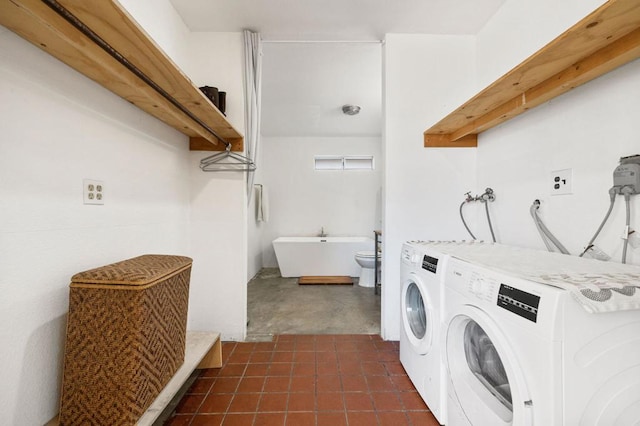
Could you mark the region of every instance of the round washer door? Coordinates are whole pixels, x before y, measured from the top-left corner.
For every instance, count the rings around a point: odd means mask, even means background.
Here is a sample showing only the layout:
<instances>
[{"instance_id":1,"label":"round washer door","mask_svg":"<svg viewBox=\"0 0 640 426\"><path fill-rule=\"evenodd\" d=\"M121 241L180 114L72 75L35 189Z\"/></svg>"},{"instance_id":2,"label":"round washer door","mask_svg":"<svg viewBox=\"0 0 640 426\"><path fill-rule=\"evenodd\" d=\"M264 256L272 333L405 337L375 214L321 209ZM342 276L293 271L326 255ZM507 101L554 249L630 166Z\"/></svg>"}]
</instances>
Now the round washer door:
<instances>
[{"instance_id":1,"label":"round washer door","mask_svg":"<svg viewBox=\"0 0 640 426\"><path fill-rule=\"evenodd\" d=\"M446 340L446 359L453 392L461 409L471 424L512 425L532 425L532 407L523 374L506 339L499 329L486 313L476 307L465 305L459 311L449 322Z\"/></svg>"},{"instance_id":2,"label":"round washer door","mask_svg":"<svg viewBox=\"0 0 640 426\"><path fill-rule=\"evenodd\" d=\"M403 329L406 336L410 342L413 349L418 353L422 355L427 353L432 345L434 320L433 304L438 301L433 300L427 288L422 281L416 274L411 273L403 284L401 300Z\"/></svg>"}]
</instances>

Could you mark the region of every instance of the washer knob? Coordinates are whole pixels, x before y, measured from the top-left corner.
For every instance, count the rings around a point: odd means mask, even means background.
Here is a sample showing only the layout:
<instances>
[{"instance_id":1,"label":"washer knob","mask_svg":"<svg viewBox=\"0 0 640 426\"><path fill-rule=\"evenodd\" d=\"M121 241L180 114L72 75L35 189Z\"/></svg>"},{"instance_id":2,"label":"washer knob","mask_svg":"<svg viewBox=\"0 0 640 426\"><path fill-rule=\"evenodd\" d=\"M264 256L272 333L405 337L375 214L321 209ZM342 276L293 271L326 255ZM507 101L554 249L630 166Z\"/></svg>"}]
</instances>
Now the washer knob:
<instances>
[{"instance_id":1,"label":"washer knob","mask_svg":"<svg viewBox=\"0 0 640 426\"><path fill-rule=\"evenodd\" d=\"M471 292L477 295L481 294L483 290L483 284L484 282L482 278L478 277L475 277L471 279L470 284L470 288Z\"/></svg>"}]
</instances>

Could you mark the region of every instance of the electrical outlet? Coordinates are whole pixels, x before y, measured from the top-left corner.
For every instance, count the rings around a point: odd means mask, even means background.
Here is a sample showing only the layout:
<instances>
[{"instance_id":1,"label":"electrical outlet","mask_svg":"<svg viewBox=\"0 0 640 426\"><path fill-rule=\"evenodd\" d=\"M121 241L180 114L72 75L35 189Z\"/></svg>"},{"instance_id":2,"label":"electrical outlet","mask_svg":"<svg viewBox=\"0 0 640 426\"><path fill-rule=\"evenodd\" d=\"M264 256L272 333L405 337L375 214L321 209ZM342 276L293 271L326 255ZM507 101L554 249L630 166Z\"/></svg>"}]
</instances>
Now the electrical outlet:
<instances>
[{"instance_id":1,"label":"electrical outlet","mask_svg":"<svg viewBox=\"0 0 640 426\"><path fill-rule=\"evenodd\" d=\"M564 170L551 171L551 195L561 195L572 194L572 169L562 169Z\"/></svg>"},{"instance_id":2,"label":"electrical outlet","mask_svg":"<svg viewBox=\"0 0 640 426\"><path fill-rule=\"evenodd\" d=\"M94 180L90 179L83 179L83 200L84 204L97 205L104 205L104 195L105 189L103 181Z\"/></svg>"}]
</instances>

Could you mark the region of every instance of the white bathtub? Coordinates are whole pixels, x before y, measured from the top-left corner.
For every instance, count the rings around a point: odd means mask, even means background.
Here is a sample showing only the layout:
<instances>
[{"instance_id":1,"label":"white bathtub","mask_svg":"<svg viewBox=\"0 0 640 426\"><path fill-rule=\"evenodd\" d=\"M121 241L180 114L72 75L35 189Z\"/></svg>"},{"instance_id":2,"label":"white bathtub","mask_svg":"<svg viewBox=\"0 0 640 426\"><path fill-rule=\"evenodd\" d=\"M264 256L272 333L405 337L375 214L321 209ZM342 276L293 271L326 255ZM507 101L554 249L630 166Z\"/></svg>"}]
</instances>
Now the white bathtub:
<instances>
[{"instance_id":1,"label":"white bathtub","mask_svg":"<svg viewBox=\"0 0 640 426\"><path fill-rule=\"evenodd\" d=\"M374 240L366 237L280 237L273 241L273 245L280 270L283 277L318 276L350 276L355 277L359 276L360 268L354 258L356 252L365 250L374 251Z\"/></svg>"}]
</instances>

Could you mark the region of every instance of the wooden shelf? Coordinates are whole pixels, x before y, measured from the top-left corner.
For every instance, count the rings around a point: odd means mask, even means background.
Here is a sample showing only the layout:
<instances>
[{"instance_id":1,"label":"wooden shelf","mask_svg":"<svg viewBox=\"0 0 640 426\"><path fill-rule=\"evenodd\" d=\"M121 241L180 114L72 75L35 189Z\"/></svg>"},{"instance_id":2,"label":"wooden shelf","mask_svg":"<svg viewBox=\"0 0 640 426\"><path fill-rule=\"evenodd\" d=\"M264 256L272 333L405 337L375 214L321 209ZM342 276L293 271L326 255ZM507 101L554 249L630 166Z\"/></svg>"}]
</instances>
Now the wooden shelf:
<instances>
[{"instance_id":1,"label":"wooden shelf","mask_svg":"<svg viewBox=\"0 0 640 426\"><path fill-rule=\"evenodd\" d=\"M0 23L38 47L150 114L191 138L191 149L222 150L226 147L209 131L207 127L232 144L234 150L243 150L243 136L227 121L225 117L155 43L116 0L105 0L97 2L88 2L84 0L45 0L65 9L125 60L131 64L153 82L155 89L115 58L42 0L0 0ZM169 100L159 92L163 92L176 102Z\"/></svg>"},{"instance_id":2,"label":"wooden shelf","mask_svg":"<svg viewBox=\"0 0 640 426\"><path fill-rule=\"evenodd\" d=\"M610 0L537 52L503 76L439 122L424 132L424 147L477 147L477 135L520 114L620 66L640 57L640 2L636 0Z\"/></svg>"}]
</instances>

